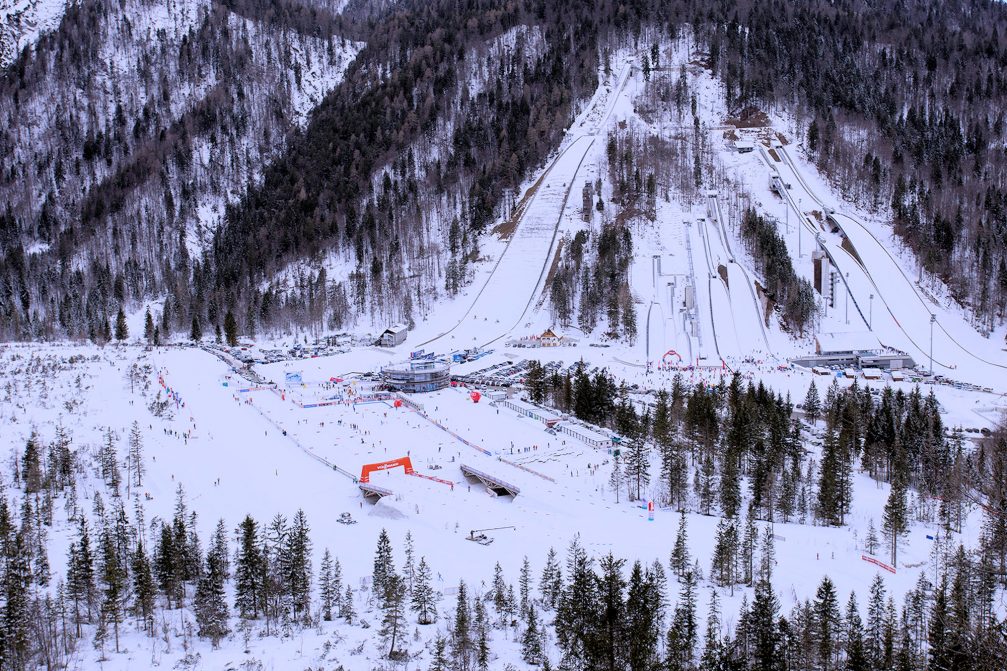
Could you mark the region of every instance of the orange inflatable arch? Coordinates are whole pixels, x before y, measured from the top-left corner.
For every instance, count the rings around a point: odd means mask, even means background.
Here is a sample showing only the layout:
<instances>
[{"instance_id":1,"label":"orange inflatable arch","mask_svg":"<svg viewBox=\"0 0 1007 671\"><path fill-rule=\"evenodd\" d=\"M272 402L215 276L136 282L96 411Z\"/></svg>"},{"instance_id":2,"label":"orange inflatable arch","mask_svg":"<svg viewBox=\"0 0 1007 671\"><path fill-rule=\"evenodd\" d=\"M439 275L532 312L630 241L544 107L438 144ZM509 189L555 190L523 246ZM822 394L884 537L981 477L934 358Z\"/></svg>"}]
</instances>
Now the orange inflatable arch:
<instances>
[{"instance_id":1,"label":"orange inflatable arch","mask_svg":"<svg viewBox=\"0 0 1007 671\"><path fill-rule=\"evenodd\" d=\"M361 475L359 481L363 483L369 482L370 474L377 471L384 471L399 467L404 467L406 475L414 475L415 473L409 456L377 463L363 465Z\"/></svg>"}]
</instances>

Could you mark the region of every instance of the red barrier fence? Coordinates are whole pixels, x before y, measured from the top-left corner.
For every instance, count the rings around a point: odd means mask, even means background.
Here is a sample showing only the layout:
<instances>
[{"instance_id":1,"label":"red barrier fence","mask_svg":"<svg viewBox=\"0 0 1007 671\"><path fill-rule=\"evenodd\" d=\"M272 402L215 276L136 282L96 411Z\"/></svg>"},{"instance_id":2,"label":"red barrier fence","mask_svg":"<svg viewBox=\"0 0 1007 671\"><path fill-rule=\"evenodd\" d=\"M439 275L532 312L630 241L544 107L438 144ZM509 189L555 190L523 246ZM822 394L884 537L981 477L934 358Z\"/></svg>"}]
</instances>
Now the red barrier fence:
<instances>
[{"instance_id":1,"label":"red barrier fence","mask_svg":"<svg viewBox=\"0 0 1007 671\"><path fill-rule=\"evenodd\" d=\"M878 566L894 574L896 573L896 569L893 567L873 557L863 554L861 559L867 562Z\"/></svg>"}]
</instances>

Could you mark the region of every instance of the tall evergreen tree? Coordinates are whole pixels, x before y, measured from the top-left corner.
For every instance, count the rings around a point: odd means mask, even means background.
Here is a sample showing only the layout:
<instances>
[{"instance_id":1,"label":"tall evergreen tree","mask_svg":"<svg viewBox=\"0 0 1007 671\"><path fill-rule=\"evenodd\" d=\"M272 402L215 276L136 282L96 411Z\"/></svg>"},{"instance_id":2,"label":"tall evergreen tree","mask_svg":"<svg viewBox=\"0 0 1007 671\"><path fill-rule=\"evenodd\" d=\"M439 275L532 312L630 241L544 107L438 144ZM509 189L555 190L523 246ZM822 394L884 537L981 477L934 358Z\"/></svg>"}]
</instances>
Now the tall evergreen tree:
<instances>
[{"instance_id":1,"label":"tall evergreen tree","mask_svg":"<svg viewBox=\"0 0 1007 671\"><path fill-rule=\"evenodd\" d=\"M237 558L235 570L235 607L242 618L257 619L264 606L263 594L265 575L265 559L262 553L258 523L250 516L246 515L237 529L238 541Z\"/></svg>"},{"instance_id":2,"label":"tall evergreen tree","mask_svg":"<svg viewBox=\"0 0 1007 671\"><path fill-rule=\"evenodd\" d=\"M908 531L908 514L906 500L906 486L901 475L896 477L892 483L890 493L884 508L883 521L883 531L889 543L892 566L897 568L897 554L899 539Z\"/></svg>"},{"instance_id":3,"label":"tall evergreen tree","mask_svg":"<svg viewBox=\"0 0 1007 671\"><path fill-rule=\"evenodd\" d=\"M132 556L131 567L134 603L133 610L135 615L143 624L144 630L149 634L153 634L154 618L154 608L156 594L150 560L146 554L142 540L137 541L137 546Z\"/></svg>"},{"instance_id":4,"label":"tall evergreen tree","mask_svg":"<svg viewBox=\"0 0 1007 671\"><path fill-rule=\"evenodd\" d=\"M527 663L537 667L541 663L543 654L541 634L540 632L535 609L533 605L529 605L526 612L526 627L521 639L522 649L522 659Z\"/></svg>"},{"instance_id":5,"label":"tall evergreen tree","mask_svg":"<svg viewBox=\"0 0 1007 671\"><path fill-rule=\"evenodd\" d=\"M373 593L379 604L384 598L384 594L387 576L395 573L394 561L392 554L392 546L387 531L383 528L379 535L373 564L372 583Z\"/></svg>"},{"instance_id":6,"label":"tall evergreen tree","mask_svg":"<svg viewBox=\"0 0 1007 671\"><path fill-rule=\"evenodd\" d=\"M411 605L412 609L417 613L418 623L422 625L428 625L436 621L437 614L435 593L431 585L431 570L425 558L421 557L417 567Z\"/></svg>"},{"instance_id":7,"label":"tall evergreen tree","mask_svg":"<svg viewBox=\"0 0 1007 671\"><path fill-rule=\"evenodd\" d=\"M228 624L228 610L224 593L226 550L222 555L218 548L211 548L207 553L205 567L198 580L194 603L194 607L199 636L209 638L213 647L217 647L221 639L229 633Z\"/></svg>"},{"instance_id":8,"label":"tall evergreen tree","mask_svg":"<svg viewBox=\"0 0 1007 671\"><path fill-rule=\"evenodd\" d=\"M341 587L334 583L333 567L331 554L328 548L325 548L319 569L318 581L319 583L319 594L322 617L324 621L331 621L333 617L333 608L341 596Z\"/></svg>"},{"instance_id":9,"label":"tall evergreen tree","mask_svg":"<svg viewBox=\"0 0 1007 671\"><path fill-rule=\"evenodd\" d=\"M406 626L405 618L407 586L404 578L396 573L390 573L385 576L385 593L382 602L383 617L380 633L388 648L387 658L398 659L402 657L402 652L398 647Z\"/></svg>"}]
</instances>

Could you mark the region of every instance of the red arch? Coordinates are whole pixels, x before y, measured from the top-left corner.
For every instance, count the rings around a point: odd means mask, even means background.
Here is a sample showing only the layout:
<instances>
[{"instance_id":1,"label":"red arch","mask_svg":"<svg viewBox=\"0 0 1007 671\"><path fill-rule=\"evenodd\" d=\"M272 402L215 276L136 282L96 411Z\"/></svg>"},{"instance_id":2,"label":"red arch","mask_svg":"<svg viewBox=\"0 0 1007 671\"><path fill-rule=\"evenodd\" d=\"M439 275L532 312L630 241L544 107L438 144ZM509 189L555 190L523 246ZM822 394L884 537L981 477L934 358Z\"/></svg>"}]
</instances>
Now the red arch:
<instances>
[{"instance_id":1,"label":"red arch","mask_svg":"<svg viewBox=\"0 0 1007 671\"><path fill-rule=\"evenodd\" d=\"M401 458L377 463L363 465L361 475L359 481L363 483L369 482L370 474L376 471L383 471L398 467L404 467L406 475L414 475L415 473L409 456Z\"/></svg>"}]
</instances>

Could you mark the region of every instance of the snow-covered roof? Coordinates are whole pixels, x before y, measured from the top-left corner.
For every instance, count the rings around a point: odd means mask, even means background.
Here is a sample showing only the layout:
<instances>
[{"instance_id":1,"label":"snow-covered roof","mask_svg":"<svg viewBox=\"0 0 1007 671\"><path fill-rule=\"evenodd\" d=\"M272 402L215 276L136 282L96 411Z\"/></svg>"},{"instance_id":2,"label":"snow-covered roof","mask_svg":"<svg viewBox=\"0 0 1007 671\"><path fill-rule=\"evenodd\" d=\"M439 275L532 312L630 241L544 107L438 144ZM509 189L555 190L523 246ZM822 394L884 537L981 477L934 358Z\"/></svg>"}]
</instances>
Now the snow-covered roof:
<instances>
[{"instance_id":1,"label":"snow-covered roof","mask_svg":"<svg viewBox=\"0 0 1007 671\"><path fill-rule=\"evenodd\" d=\"M880 342L873 334L867 331L859 332L821 333L816 338L819 353L823 354L832 353L840 353L870 351L875 351L881 348Z\"/></svg>"},{"instance_id":2,"label":"snow-covered roof","mask_svg":"<svg viewBox=\"0 0 1007 671\"><path fill-rule=\"evenodd\" d=\"M394 324L386 329L383 333L390 333L397 334L403 332L407 330L407 326L403 324Z\"/></svg>"}]
</instances>

